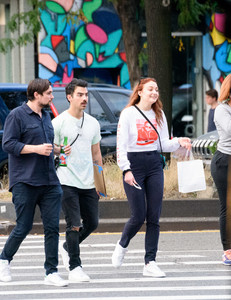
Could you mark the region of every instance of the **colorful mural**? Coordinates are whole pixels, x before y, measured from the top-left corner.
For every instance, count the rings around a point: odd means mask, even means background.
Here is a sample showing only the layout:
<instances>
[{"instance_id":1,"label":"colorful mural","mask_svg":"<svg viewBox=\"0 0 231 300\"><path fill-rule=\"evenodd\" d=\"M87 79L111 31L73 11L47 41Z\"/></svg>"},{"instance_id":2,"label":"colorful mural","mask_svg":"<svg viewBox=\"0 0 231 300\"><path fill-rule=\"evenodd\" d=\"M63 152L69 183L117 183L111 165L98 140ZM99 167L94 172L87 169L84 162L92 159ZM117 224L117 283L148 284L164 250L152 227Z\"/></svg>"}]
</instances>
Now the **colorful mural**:
<instances>
[{"instance_id":1,"label":"colorful mural","mask_svg":"<svg viewBox=\"0 0 231 300\"><path fill-rule=\"evenodd\" d=\"M226 14L215 13L207 23L209 32L203 36L203 66L207 79L214 88L217 81L223 82L224 77L225 78L227 74L231 73L231 39L227 39L224 34L225 30L225 22Z\"/></svg>"},{"instance_id":2,"label":"colorful mural","mask_svg":"<svg viewBox=\"0 0 231 300\"><path fill-rule=\"evenodd\" d=\"M126 88L130 88L129 76L126 61L126 57L123 45L121 24L119 18L112 5L103 6L103 0L56 0L52 1L46 1L46 5L45 9L41 11L41 21L43 25L43 29L39 36L39 78L48 78L52 83L61 85L70 82L74 75L75 70L79 68L92 70L107 69L114 69L118 74L118 84ZM79 11L80 7L83 11L84 15L87 19L87 23L76 19L74 22L68 22L67 15L72 11Z\"/></svg>"}]
</instances>

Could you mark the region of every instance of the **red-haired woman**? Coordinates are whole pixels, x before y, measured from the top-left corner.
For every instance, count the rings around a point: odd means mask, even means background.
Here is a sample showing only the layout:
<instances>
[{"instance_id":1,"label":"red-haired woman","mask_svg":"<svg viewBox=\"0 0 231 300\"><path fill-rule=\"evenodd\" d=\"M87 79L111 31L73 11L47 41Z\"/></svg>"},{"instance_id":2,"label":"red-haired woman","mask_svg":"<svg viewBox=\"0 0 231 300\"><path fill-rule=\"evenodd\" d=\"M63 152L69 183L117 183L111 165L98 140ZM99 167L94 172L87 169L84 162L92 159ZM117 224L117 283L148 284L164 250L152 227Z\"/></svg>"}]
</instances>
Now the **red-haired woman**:
<instances>
[{"instance_id":1,"label":"red-haired woman","mask_svg":"<svg viewBox=\"0 0 231 300\"><path fill-rule=\"evenodd\" d=\"M218 192L220 203L220 230L221 240L223 247L224 252L222 260L225 265L231 265L231 212L227 212L227 201L231 202L230 196L227 192L228 167L229 163L231 168L231 102L230 98L231 96L231 73L224 80L221 86L220 95L218 99L220 104L216 107L214 116L214 120L218 133L219 137L219 141L217 146L217 150L214 155L211 164L211 173L215 183Z\"/></svg>"},{"instance_id":2,"label":"red-haired woman","mask_svg":"<svg viewBox=\"0 0 231 300\"><path fill-rule=\"evenodd\" d=\"M166 119L159 96L158 86L156 80L152 78L141 79L135 87L128 105L122 112L119 121L117 133L117 162L123 173L124 186L131 212L131 217L125 226L120 240L118 241L112 256L112 265L117 268L121 266L130 240L136 235L146 219L145 252L145 263L143 271L143 276L165 277L165 273L159 269L155 262L159 237L159 220L161 212L163 193L163 168L162 161L159 150L161 141L163 152L171 152L176 150L181 146L191 150L190 138L177 138L169 139L168 128ZM157 133L151 126L147 128L147 123L145 118L141 112L148 118L155 127L157 131ZM141 111L137 110L136 105Z\"/></svg>"}]
</instances>

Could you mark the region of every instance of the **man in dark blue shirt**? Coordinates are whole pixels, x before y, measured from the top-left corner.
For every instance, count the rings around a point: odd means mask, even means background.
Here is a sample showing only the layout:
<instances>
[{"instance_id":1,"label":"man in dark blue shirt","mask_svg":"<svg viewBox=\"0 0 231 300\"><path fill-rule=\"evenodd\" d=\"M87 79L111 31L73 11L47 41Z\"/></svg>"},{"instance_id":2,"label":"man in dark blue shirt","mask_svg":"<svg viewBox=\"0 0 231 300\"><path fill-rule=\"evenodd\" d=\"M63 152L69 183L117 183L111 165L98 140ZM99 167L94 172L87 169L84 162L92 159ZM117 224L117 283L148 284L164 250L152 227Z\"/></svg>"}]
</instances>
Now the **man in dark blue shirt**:
<instances>
[{"instance_id":1,"label":"man in dark blue shirt","mask_svg":"<svg viewBox=\"0 0 231 300\"><path fill-rule=\"evenodd\" d=\"M206 92L206 98L205 96L206 102L209 106L210 104L210 108L208 116L208 125L207 132L210 132L216 130L216 126L214 122L214 116L215 108L217 107L218 103L217 98L218 100L218 93L215 89L211 89L207 91Z\"/></svg>"},{"instance_id":2,"label":"man in dark blue shirt","mask_svg":"<svg viewBox=\"0 0 231 300\"><path fill-rule=\"evenodd\" d=\"M3 150L9 153L9 188L12 192L14 205L16 212L16 225L8 238L0 256L0 280L6 282L11 280L10 263L22 242L32 228L36 204L39 205L44 228L45 240L45 261L44 265L46 272L44 283L48 285L63 286L67 286L67 281L63 280L57 272L58 258L59 222L59 218L61 203L62 190L56 174L54 165L53 146L54 133L49 114L43 109L51 104L53 97L51 84L48 80L42 79L35 79L29 83L27 91L28 102L17 108L11 111L6 120L3 138Z\"/></svg>"}]
</instances>

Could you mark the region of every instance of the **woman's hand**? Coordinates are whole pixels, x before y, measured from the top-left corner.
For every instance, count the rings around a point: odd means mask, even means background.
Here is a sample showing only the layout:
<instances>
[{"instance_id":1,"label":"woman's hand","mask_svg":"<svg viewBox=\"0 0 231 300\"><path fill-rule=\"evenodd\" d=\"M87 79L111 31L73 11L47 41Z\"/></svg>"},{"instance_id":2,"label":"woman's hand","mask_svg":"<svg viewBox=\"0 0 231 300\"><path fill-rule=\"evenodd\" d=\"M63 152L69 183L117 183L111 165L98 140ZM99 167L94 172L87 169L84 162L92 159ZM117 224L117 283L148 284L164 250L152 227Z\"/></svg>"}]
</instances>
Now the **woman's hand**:
<instances>
[{"instance_id":1,"label":"woman's hand","mask_svg":"<svg viewBox=\"0 0 231 300\"><path fill-rule=\"evenodd\" d=\"M178 138L178 141L181 147L183 147L190 151L192 147L191 141L190 139L186 137L181 137L183 138Z\"/></svg>"},{"instance_id":2,"label":"woman's hand","mask_svg":"<svg viewBox=\"0 0 231 300\"><path fill-rule=\"evenodd\" d=\"M125 173L124 177L124 181L128 184L132 186L133 186L134 183L138 184L137 183L131 171L129 171Z\"/></svg>"}]
</instances>

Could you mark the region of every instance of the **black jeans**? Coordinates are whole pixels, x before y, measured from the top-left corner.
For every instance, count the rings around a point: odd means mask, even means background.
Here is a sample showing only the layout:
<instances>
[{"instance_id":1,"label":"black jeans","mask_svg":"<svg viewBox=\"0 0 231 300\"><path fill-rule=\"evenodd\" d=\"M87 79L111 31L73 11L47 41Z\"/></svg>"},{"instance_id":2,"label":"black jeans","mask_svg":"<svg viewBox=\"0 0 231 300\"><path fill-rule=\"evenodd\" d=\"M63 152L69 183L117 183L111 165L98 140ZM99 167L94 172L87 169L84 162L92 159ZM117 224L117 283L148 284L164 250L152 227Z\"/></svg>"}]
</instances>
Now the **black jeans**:
<instances>
[{"instance_id":1,"label":"black jeans","mask_svg":"<svg viewBox=\"0 0 231 300\"><path fill-rule=\"evenodd\" d=\"M15 227L8 238L1 254L0 258L11 261L23 241L32 228L35 210L37 203L40 208L44 228L45 240L45 261L44 266L46 270L46 275L57 271L58 259L59 222L59 218L61 206L61 202L62 190L60 185L54 186L33 186L22 183L17 183L12 187L13 201L17 218Z\"/></svg>"},{"instance_id":2,"label":"black jeans","mask_svg":"<svg viewBox=\"0 0 231 300\"><path fill-rule=\"evenodd\" d=\"M162 161L160 155L157 151L146 152L129 152L128 157L133 175L135 179L142 188L142 190L139 190L132 186L124 182L124 187L127 197L131 213L131 216L124 228L120 242L121 247L127 247L131 239L134 237L146 220L145 249L145 257L144 259L146 264L151 261L155 261L158 246L159 234L159 220L162 206L163 190L163 186L164 180L163 176Z\"/></svg>"},{"instance_id":3,"label":"black jeans","mask_svg":"<svg viewBox=\"0 0 231 300\"><path fill-rule=\"evenodd\" d=\"M79 244L87 237L97 228L98 224L98 202L99 198L96 192L95 188L91 189L81 189L74 187L62 185L63 192L62 207L65 216L66 224L66 243L64 243L64 247L68 252L70 259L69 261L70 269L71 270L81 265L80 252ZM80 231L72 230L73 227L80 227Z\"/></svg>"},{"instance_id":4,"label":"black jeans","mask_svg":"<svg viewBox=\"0 0 231 300\"><path fill-rule=\"evenodd\" d=\"M228 236L226 227L231 221L230 216L227 215L227 201L231 201L231 199L227 199L227 187L228 171L228 167L231 161L231 159L230 155L222 153L223 152L217 151L216 151L213 157L211 164L211 173L217 189L219 197L220 205L220 230L221 240L223 247L224 251L230 249L231 249L231 236Z\"/></svg>"}]
</instances>

